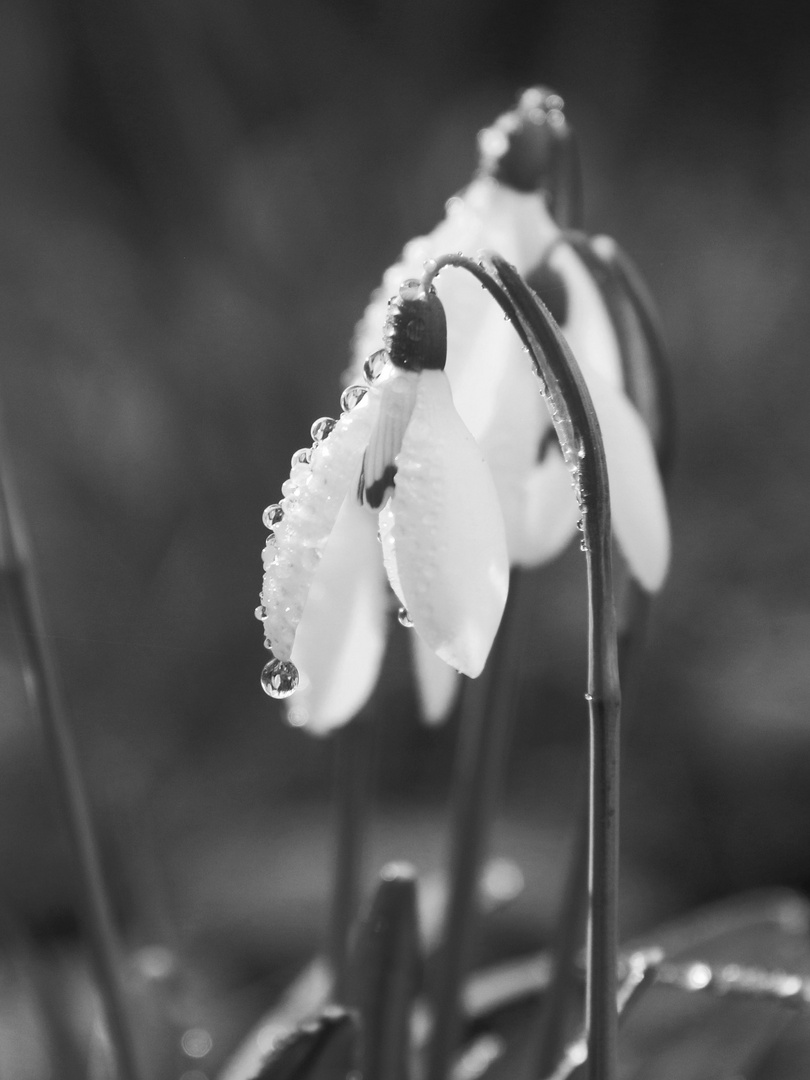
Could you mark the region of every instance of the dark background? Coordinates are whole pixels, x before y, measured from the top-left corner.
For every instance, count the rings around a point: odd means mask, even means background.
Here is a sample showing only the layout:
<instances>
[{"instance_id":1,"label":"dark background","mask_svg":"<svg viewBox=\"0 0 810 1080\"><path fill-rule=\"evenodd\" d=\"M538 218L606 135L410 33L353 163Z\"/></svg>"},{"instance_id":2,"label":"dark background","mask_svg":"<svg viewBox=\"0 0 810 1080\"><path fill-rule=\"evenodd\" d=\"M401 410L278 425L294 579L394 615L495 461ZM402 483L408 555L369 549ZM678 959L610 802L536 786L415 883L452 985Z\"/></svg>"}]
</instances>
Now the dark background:
<instances>
[{"instance_id":1,"label":"dark background","mask_svg":"<svg viewBox=\"0 0 810 1080\"><path fill-rule=\"evenodd\" d=\"M628 716L624 782L624 930L633 933L700 901L761 883L810 883L810 609L807 577L810 218L810 17L799 4L709 0L524 3L491 0L285 4L239 0L2 0L0 15L0 389L10 457L34 542L52 632L128 947L168 942L203 979L197 996L212 1013L235 999L233 1032L321 937L327 884L331 745L288 728L257 683L265 657L253 613L260 583L261 509L276 498L293 450L307 442L311 420L335 411L353 327L382 272L410 237L430 229L476 165L475 133L539 81L562 92L583 148L588 229L616 236L645 274L659 306L673 366L681 433L672 496L675 563L656 608L635 716ZM521 718L497 845L523 863L528 890L500 929L516 945L541 943L556 901L584 736L584 567L576 549L529 581L535 602L521 687ZM14 634L1 609L0 904L45 942L72 938L74 881L37 726L25 708ZM434 868L443 854L442 811L456 726L433 732L416 724L405 631L396 631L378 698L381 750L378 856L401 854Z\"/></svg>"}]
</instances>

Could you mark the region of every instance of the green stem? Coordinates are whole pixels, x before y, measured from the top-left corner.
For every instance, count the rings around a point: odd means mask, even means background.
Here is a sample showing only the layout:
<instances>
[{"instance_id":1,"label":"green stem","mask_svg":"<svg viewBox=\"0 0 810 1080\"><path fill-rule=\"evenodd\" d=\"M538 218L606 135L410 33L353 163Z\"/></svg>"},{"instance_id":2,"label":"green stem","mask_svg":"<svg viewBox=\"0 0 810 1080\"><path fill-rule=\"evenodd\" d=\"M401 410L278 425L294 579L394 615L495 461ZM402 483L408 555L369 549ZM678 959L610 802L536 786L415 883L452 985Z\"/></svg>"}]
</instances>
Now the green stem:
<instances>
[{"instance_id":1,"label":"green stem","mask_svg":"<svg viewBox=\"0 0 810 1080\"><path fill-rule=\"evenodd\" d=\"M428 1080L445 1080L461 1033L460 995L463 981L469 970L479 913L479 882L500 789L515 709L517 680L509 677L509 665L518 661L513 646L517 591L513 579L505 615L483 674L478 680L467 680L459 725L459 742L451 803L449 892L439 953L433 1005L433 1023L427 1070Z\"/></svg>"},{"instance_id":2,"label":"green stem","mask_svg":"<svg viewBox=\"0 0 810 1080\"><path fill-rule=\"evenodd\" d=\"M334 735L335 763L334 800L335 820L335 861L330 928L329 954L333 977L333 1001L342 1002L346 998L352 930L360 904L369 813L370 791L374 754L373 724L365 716L359 716Z\"/></svg>"},{"instance_id":3,"label":"green stem","mask_svg":"<svg viewBox=\"0 0 810 1080\"><path fill-rule=\"evenodd\" d=\"M111 1042L122 1080L139 1080L140 1072L121 979L119 951L87 796L64 703L55 660L46 630L42 604L28 550L22 522L6 482L0 478L0 574L12 608L22 650L23 669L27 693L35 711L40 718L45 741L50 755L78 873L85 927Z\"/></svg>"},{"instance_id":4,"label":"green stem","mask_svg":"<svg viewBox=\"0 0 810 1080\"><path fill-rule=\"evenodd\" d=\"M620 698L615 611L613 597L609 488L603 444L591 398L567 343L548 312L505 259L493 254L476 263L462 256L449 255L426 265L423 284L427 289L442 266L455 265L468 270L488 289L514 324L532 358L565 459L574 472L582 516L583 542L587 562L589 614L587 695L590 726L589 813L589 911L586 986L586 1018L590 1080L615 1080L617 1069L617 1025L616 990L617 966L619 739Z\"/></svg>"},{"instance_id":5,"label":"green stem","mask_svg":"<svg viewBox=\"0 0 810 1080\"><path fill-rule=\"evenodd\" d=\"M577 807L571 855L563 887L556 932L553 938L553 964L550 985L540 1004L538 1022L528 1045L523 1075L528 1080L551 1075L561 1058L567 1037L566 1023L576 976L576 960L585 933L588 905L589 823L588 787L584 775L577 780L582 792ZM628 697L633 701L638 685L638 654L649 612L650 597L629 578L625 582L622 610L622 624L618 636L618 654L625 715L628 710Z\"/></svg>"}]
</instances>

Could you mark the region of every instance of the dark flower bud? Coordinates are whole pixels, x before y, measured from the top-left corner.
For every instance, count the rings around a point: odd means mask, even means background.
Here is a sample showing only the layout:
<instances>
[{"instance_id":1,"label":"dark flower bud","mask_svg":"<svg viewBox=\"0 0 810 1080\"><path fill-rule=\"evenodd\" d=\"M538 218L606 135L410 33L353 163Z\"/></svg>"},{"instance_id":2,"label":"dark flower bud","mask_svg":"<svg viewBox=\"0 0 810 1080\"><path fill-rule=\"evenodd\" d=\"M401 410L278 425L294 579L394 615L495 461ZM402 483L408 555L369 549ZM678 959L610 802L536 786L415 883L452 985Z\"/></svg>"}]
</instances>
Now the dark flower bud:
<instances>
[{"instance_id":1,"label":"dark flower bud","mask_svg":"<svg viewBox=\"0 0 810 1080\"><path fill-rule=\"evenodd\" d=\"M574 136L565 116L563 98L547 88L537 87L524 91L515 109L499 117L492 126L482 131L479 136L482 172L491 176L504 185L523 193L542 191L547 194L552 214L562 227L578 227L580 192L579 164Z\"/></svg>"},{"instance_id":2,"label":"dark flower bud","mask_svg":"<svg viewBox=\"0 0 810 1080\"><path fill-rule=\"evenodd\" d=\"M388 353L393 364L402 369L415 372L426 370L443 370L446 362L447 334L444 308L436 293L432 288L425 292L418 281L407 281L400 289L399 295L390 301L384 334Z\"/></svg>"}]
</instances>

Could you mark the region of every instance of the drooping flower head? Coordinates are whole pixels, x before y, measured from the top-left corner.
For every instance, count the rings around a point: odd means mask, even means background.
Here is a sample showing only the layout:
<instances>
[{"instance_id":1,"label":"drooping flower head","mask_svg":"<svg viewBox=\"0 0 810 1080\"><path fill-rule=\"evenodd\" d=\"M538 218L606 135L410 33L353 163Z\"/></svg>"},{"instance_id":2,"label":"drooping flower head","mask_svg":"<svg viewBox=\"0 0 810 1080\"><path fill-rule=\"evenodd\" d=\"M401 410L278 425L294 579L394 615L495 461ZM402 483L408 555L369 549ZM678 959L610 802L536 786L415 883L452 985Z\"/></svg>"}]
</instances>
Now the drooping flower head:
<instances>
[{"instance_id":1,"label":"drooping flower head","mask_svg":"<svg viewBox=\"0 0 810 1080\"><path fill-rule=\"evenodd\" d=\"M484 458L456 411L445 371L446 333L444 310L434 290L423 291L418 281L408 281L390 303L385 328L386 349L371 356L365 370L372 387L351 386L343 395L344 412L338 421L319 420L313 429L314 447L294 454L290 479L282 486L283 500L264 513L272 531L264 551L265 574L259 616L264 623L266 643L273 655L261 678L270 696L285 697L297 687L296 642L299 633L308 647L333 637L335 617L344 621L348 610L328 611L338 599L327 586L336 578L351 572L354 543L366 533L370 514L381 539L372 562L384 567L391 586L407 613L408 620L427 647L454 669L475 677L482 669L501 618L508 587L508 555L497 495ZM364 573L357 579L362 604Z\"/></svg>"},{"instance_id":2,"label":"drooping flower head","mask_svg":"<svg viewBox=\"0 0 810 1080\"><path fill-rule=\"evenodd\" d=\"M365 379L373 389L350 385L344 404L355 406L338 420L329 439L295 455L281 506L293 542L307 519L318 526L301 557L286 551L287 533L279 527L264 554L268 574L262 596L265 626L283 610L298 628L283 641L267 636L276 660L265 669L269 690L288 689L295 666L302 671L302 691L290 717L318 732L348 721L367 700L378 677L386 635L388 581L402 604L401 621L415 624L414 646L424 712L433 719L445 714L455 692L455 669L475 673L489 629L472 646L474 618L466 618L468 654L440 634L433 615L415 602L432 594L449 569L452 596L466 594L458 577L470 573L458 552L497 520L511 565L535 566L553 557L576 535L579 512L568 468L556 444L548 411L518 337L473 279L449 270L439 281L447 315L445 360L426 363L416 347L425 328L444 343L444 321L427 314L432 297L418 295L417 280L426 262L449 252L499 251L532 284L551 307L581 367L596 406L606 446L615 533L633 575L648 591L659 588L666 570L669 546L666 507L647 429L623 392L621 347L610 312L590 271L562 226L579 225L580 203L576 149L560 96L538 88L522 95L517 107L480 135L481 167L471 185L447 204L447 216L431 233L408 243L399 262L388 270L357 329L350 379ZM459 493L468 490L464 469L496 499L476 500L475 515ZM306 585L292 570L303 557L309 568ZM340 475L324 476L336 452L341 461ZM322 485L322 509L308 502ZM388 300L403 280L408 282L391 307ZM345 498L350 485L358 486L361 498ZM469 534L454 531L456 522L468 522ZM379 559L378 529L382 541L385 572ZM399 349L409 357L405 364L394 359ZM464 458L458 447L476 445ZM380 349L383 324L388 350Z\"/></svg>"}]
</instances>

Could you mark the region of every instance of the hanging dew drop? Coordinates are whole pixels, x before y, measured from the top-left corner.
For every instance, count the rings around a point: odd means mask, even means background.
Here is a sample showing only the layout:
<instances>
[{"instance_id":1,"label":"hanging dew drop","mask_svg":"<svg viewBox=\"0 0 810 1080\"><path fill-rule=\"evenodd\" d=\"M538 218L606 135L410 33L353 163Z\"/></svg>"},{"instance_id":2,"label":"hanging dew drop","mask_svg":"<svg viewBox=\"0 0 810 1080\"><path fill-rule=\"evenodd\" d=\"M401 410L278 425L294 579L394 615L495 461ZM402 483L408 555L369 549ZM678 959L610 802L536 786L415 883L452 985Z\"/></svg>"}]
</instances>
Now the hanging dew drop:
<instances>
[{"instance_id":1,"label":"hanging dew drop","mask_svg":"<svg viewBox=\"0 0 810 1080\"><path fill-rule=\"evenodd\" d=\"M303 448L296 451L291 458L291 467L294 468L301 465L308 465L311 460L311 448Z\"/></svg>"},{"instance_id":2,"label":"hanging dew drop","mask_svg":"<svg viewBox=\"0 0 810 1080\"><path fill-rule=\"evenodd\" d=\"M403 606L398 609L397 618L400 625L407 629L412 628L414 624L406 608Z\"/></svg>"},{"instance_id":3,"label":"hanging dew drop","mask_svg":"<svg viewBox=\"0 0 810 1080\"><path fill-rule=\"evenodd\" d=\"M288 697L297 689L299 682L299 674L295 665L290 661L285 661L274 658L265 665L261 674L261 684L264 691L267 695L275 699L283 699Z\"/></svg>"},{"instance_id":4,"label":"hanging dew drop","mask_svg":"<svg viewBox=\"0 0 810 1080\"><path fill-rule=\"evenodd\" d=\"M311 430L311 435L313 442L317 444L321 442L329 436L336 425L337 421L329 417L321 417L313 423Z\"/></svg>"},{"instance_id":5,"label":"hanging dew drop","mask_svg":"<svg viewBox=\"0 0 810 1080\"><path fill-rule=\"evenodd\" d=\"M266 528L271 530L280 523L283 518L284 511L279 504L273 504L265 508L262 515L262 521Z\"/></svg>"},{"instance_id":6,"label":"hanging dew drop","mask_svg":"<svg viewBox=\"0 0 810 1080\"><path fill-rule=\"evenodd\" d=\"M254 613L255 618L260 622L264 621L267 616L264 606L260 605L255 608Z\"/></svg>"},{"instance_id":7,"label":"hanging dew drop","mask_svg":"<svg viewBox=\"0 0 810 1080\"><path fill-rule=\"evenodd\" d=\"M367 381L372 384L380 377L388 362L388 354L385 349L381 349L370 355L365 361L363 371Z\"/></svg>"},{"instance_id":8,"label":"hanging dew drop","mask_svg":"<svg viewBox=\"0 0 810 1080\"><path fill-rule=\"evenodd\" d=\"M359 404L368 392L368 387L359 385L352 385L344 390L340 400L341 409L345 412L349 412Z\"/></svg>"}]
</instances>

